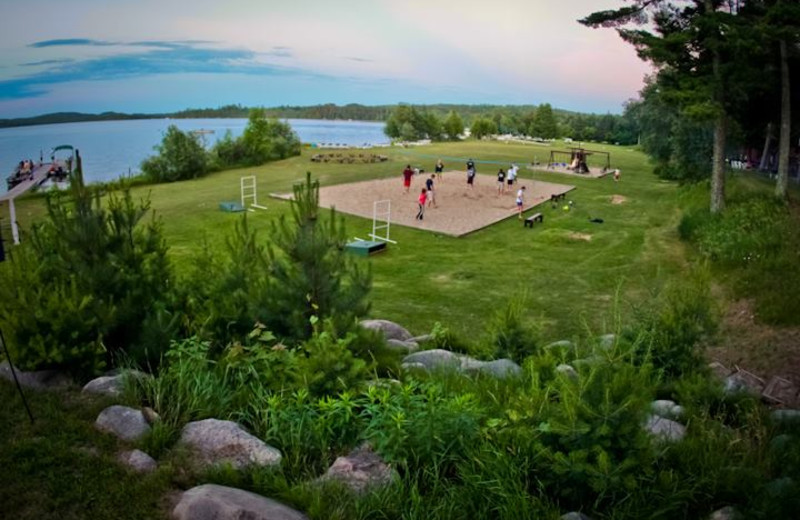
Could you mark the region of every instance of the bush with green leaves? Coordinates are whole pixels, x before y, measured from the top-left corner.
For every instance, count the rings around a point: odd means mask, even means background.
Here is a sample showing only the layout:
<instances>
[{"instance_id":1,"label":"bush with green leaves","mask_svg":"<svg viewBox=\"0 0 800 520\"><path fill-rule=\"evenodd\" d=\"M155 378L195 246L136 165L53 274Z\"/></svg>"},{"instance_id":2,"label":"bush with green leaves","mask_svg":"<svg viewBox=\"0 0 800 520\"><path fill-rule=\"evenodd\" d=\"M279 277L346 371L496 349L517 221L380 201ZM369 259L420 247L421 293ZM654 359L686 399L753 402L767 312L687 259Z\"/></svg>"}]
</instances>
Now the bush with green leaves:
<instances>
[{"instance_id":1,"label":"bush with green leaves","mask_svg":"<svg viewBox=\"0 0 800 520\"><path fill-rule=\"evenodd\" d=\"M10 261L4 268L4 281L0 286L0 319L15 360L25 369L59 368L81 378L88 377L131 356L134 363L157 362L166 343L161 337L175 333L177 320L170 310L172 275L160 224L154 217L143 222L149 211L149 201L135 202L127 188L120 193L109 193L103 201L99 192L84 185L79 173L73 176L69 192L47 196L47 217L32 226L28 239L14 251Z\"/></svg>"},{"instance_id":2,"label":"bush with green leaves","mask_svg":"<svg viewBox=\"0 0 800 520\"><path fill-rule=\"evenodd\" d=\"M243 342L256 323L269 323L269 315L266 311L270 294L268 290L270 271L265 247L259 243L257 232L249 226L247 218L243 218L236 223L233 233L226 239L226 246L222 253L215 252L209 247L203 247L196 256L181 288L186 296L187 316L189 328L192 333L211 342L216 350L236 341Z\"/></svg>"},{"instance_id":3,"label":"bush with green leaves","mask_svg":"<svg viewBox=\"0 0 800 520\"><path fill-rule=\"evenodd\" d=\"M183 132L174 125L170 125L164 135L161 143L155 147L157 155L148 158L142 162L141 168L144 175L153 182L171 182L201 177L208 172L209 167L207 154L197 136L189 132Z\"/></svg>"},{"instance_id":4,"label":"bush with green leaves","mask_svg":"<svg viewBox=\"0 0 800 520\"><path fill-rule=\"evenodd\" d=\"M639 362L648 361L667 378L672 379L694 372L704 365L701 346L716 333L719 317L717 308L711 295L710 271L704 267L697 267L685 278L677 282L670 283L654 294L649 305L640 307L636 311L636 322L622 333L623 342L636 344Z\"/></svg>"},{"instance_id":5,"label":"bush with green leaves","mask_svg":"<svg viewBox=\"0 0 800 520\"><path fill-rule=\"evenodd\" d=\"M288 123L268 118L264 109L251 109L248 122L236 148L243 149L245 155L242 163L225 164L229 166L240 165L258 165L271 161L283 159L300 154L301 142ZM221 161L224 157L219 156Z\"/></svg>"},{"instance_id":6,"label":"bush with green leaves","mask_svg":"<svg viewBox=\"0 0 800 520\"><path fill-rule=\"evenodd\" d=\"M524 319L527 307L525 294L511 299L504 308L500 309L493 317L488 326L488 343L494 350L495 356L501 358L509 358L519 363L529 356L537 353L537 331L529 324Z\"/></svg>"}]
</instances>

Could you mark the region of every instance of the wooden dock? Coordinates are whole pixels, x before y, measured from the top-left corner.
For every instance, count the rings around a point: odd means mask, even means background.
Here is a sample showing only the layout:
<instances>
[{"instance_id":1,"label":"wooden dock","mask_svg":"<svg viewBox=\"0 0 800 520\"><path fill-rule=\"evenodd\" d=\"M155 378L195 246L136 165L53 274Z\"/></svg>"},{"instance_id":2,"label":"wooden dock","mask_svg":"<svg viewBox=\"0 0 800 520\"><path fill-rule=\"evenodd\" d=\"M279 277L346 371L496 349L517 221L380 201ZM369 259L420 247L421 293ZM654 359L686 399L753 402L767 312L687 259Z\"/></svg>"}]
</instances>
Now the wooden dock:
<instances>
[{"instance_id":1,"label":"wooden dock","mask_svg":"<svg viewBox=\"0 0 800 520\"><path fill-rule=\"evenodd\" d=\"M0 194L0 201L12 200L25 193L32 188L39 185L46 180L48 172L50 168L50 163L45 163L34 168L32 179L21 182L12 189L4 194Z\"/></svg>"},{"instance_id":2,"label":"wooden dock","mask_svg":"<svg viewBox=\"0 0 800 520\"><path fill-rule=\"evenodd\" d=\"M4 194L0 195L0 203L7 202L9 210L9 217L13 241L15 245L19 244L20 240L14 200L31 189L43 183L47 178L51 163L44 163L34 168L32 178L19 183L15 187Z\"/></svg>"}]
</instances>

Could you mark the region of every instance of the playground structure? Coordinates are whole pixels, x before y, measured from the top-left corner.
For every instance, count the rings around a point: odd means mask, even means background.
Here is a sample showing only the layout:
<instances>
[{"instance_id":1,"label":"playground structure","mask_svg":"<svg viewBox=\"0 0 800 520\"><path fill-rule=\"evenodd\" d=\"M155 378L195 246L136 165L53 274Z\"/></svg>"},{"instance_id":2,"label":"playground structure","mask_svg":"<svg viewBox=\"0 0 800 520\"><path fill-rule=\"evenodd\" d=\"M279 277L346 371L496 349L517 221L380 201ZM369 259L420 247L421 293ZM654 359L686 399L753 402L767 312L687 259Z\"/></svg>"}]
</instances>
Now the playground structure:
<instances>
[{"instance_id":1,"label":"playground structure","mask_svg":"<svg viewBox=\"0 0 800 520\"><path fill-rule=\"evenodd\" d=\"M547 170L553 170L565 172L569 172L584 175L591 174L591 176L602 176L611 171L611 166L610 153L602 151L585 149L581 147L571 147L567 150L551 150L547 166ZM601 169L599 171L599 175L588 166L588 158L593 155L599 156L605 159Z\"/></svg>"},{"instance_id":2,"label":"playground structure","mask_svg":"<svg viewBox=\"0 0 800 520\"><path fill-rule=\"evenodd\" d=\"M241 207L253 211L251 208L266 210L267 207L259 205L257 199L257 189L256 176L248 176L240 178ZM248 208L247 201L252 199L252 202Z\"/></svg>"}]
</instances>

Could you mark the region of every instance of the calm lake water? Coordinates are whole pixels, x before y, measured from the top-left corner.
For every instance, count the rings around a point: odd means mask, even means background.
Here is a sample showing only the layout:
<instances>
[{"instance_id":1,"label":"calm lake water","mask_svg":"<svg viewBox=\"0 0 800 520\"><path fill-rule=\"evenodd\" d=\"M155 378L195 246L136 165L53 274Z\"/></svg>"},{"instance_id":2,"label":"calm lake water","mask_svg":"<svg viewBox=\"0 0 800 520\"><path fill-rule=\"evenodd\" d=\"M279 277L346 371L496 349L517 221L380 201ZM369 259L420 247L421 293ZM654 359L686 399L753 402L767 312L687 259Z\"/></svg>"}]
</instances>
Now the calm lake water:
<instances>
[{"instance_id":1,"label":"calm lake water","mask_svg":"<svg viewBox=\"0 0 800 520\"><path fill-rule=\"evenodd\" d=\"M73 123L0 129L0 194L6 190L5 179L20 161L28 158L38 161L41 153L48 162L51 148L64 144L70 144L80 150L83 161L84 175L88 182L112 180L124 175L137 173L142 160L154 154L153 147L161 142L164 133L169 125L175 125L183 131L202 130L214 130L201 136L207 148L211 146L229 130L235 137L242 134L248 119L155 119L147 120ZM384 144L389 140L383 133L384 124L379 122L310 120L288 119L289 123L304 143L335 143L358 146Z\"/></svg>"}]
</instances>

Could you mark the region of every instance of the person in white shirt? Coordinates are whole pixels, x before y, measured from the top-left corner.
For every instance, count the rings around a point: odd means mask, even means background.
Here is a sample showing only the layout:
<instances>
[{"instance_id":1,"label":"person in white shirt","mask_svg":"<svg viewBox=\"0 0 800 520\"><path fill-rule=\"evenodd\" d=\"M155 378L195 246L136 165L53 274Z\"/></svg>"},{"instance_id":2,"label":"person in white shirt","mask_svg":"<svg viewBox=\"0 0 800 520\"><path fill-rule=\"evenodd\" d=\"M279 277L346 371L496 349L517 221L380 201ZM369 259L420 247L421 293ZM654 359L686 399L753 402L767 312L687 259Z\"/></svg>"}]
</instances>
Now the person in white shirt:
<instances>
[{"instance_id":1,"label":"person in white shirt","mask_svg":"<svg viewBox=\"0 0 800 520\"><path fill-rule=\"evenodd\" d=\"M518 218L521 220L523 216L524 195L526 188L525 186L521 186L517 193L516 199L516 203L518 212Z\"/></svg>"}]
</instances>

